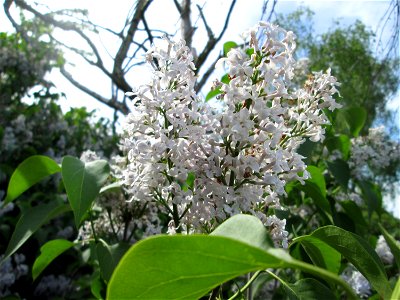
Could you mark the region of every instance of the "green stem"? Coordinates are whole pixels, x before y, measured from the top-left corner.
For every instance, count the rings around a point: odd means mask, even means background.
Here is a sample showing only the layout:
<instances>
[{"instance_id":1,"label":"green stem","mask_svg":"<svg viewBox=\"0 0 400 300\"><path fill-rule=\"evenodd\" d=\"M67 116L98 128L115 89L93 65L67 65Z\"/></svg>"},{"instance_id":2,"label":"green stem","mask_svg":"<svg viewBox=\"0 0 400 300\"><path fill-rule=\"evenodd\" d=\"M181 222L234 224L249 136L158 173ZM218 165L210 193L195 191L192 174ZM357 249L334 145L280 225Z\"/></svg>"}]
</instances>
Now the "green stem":
<instances>
[{"instance_id":1,"label":"green stem","mask_svg":"<svg viewBox=\"0 0 400 300\"><path fill-rule=\"evenodd\" d=\"M96 232L94 228L93 218L92 211L91 209L89 213L90 219L90 223L93 234L94 240L97 242L98 239L97 238Z\"/></svg>"},{"instance_id":2,"label":"green stem","mask_svg":"<svg viewBox=\"0 0 400 300\"><path fill-rule=\"evenodd\" d=\"M111 214L111 210L109 209L105 210L107 211L108 219L109 217L110 224L114 237L116 240L117 242L118 240L118 236L115 230L114 224L112 220Z\"/></svg>"},{"instance_id":3,"label":"green stem","mask_svg":"<svg viewBox=\"0 0 400 300\"><path fill-rule=\"evenodd\" d=\"M259 275L261 272L265 272L263 271L258 271L254 273L254 274L245 285L230 298L227 300L233 300L237 298L238 296L243 294L246 290L247 289L251 287L251 285L254 281Z\"/></svg>"}]
</instances>

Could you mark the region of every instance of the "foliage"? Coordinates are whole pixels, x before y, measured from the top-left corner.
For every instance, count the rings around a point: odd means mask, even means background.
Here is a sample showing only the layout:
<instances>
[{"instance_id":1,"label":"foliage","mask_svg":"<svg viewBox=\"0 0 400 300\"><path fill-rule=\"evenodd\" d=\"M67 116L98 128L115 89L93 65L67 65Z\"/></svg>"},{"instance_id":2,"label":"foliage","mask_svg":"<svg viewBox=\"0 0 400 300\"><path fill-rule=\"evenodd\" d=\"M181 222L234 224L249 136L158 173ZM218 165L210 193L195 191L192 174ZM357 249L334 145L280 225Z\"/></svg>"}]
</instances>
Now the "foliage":
<instances>
[{"instance_id":1,"label":"foliage","mask_svg":"<svg viewBox=\"0 0 400 300\"><path fill-rule=\"evenodd\" d=\"M313 34L312 12L307 8L302 7L287 16L279 15L277 19L277 23L294 31L299 39L299 49L298 54L307 57L310 69L314 71L331 68L333 73L337 75L338 82L346 83L340 87L341 103L348 107L363 107L368 113L363 133L364 135L374 122L383 122L392 130L398 130L392 121L394 117L385 107L386 103L393 97L399 86L398 60L390 57L379 57L374 51L375 34L359 21L346 27L337 22L331 27L329 31L318 36Z\"/></svg>"}]
</instances>

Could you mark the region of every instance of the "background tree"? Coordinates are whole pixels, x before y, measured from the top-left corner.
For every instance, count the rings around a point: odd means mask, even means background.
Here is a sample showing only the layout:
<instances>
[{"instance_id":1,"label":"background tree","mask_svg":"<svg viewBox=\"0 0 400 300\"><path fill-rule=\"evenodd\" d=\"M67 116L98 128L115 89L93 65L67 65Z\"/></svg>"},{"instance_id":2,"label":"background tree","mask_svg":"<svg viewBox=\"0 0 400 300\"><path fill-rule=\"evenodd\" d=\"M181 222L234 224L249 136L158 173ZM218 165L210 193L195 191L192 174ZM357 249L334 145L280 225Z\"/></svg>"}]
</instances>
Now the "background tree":
<instances>
[{"instance_id":1,"label":"background tree","mask_svg":"<svg viewBox=\"0 0 400 300\"><path fill-rule=\"evenodd\" d=\"M367 112L367 119L362 133L366 134L373 123L385 123L390 130L395 130L398 125L394 120L395 114L387 109L386 104L390 101L399 89L399 71L398 67L399 61L397 46L399 42L398 37L398 27L392 29L392 33L387 44L383 45L378 53L375 49L382 37L376 34L359 21L346 27L337 22L333 24L329 31L320 35L314 34L312 17L313 13L310 9L303 7L286 16L278 15L276 20L281 26L291 28L298 37L299 50L297 54L308 58L310 70L314 71L331 68L333 73L343 84L340 89L341 103L348 107L356 106L365 108ZM398 1L392 1L388 8L390 14L386 13L381 22L386 22L389 17L394 19L394 25L399 23L399 13L396 9L399 5Z\"/></svg>"}]
</instances>

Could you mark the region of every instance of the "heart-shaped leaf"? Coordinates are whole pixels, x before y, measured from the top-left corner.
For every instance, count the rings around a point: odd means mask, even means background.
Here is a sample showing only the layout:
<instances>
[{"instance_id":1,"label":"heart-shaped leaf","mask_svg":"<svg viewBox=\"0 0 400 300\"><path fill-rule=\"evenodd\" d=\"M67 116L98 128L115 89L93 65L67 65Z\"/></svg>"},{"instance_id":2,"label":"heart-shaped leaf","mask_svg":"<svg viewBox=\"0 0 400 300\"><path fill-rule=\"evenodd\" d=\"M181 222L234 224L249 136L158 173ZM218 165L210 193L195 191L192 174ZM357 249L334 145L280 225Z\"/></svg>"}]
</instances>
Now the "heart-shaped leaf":
<instances>
[{"instance_id":1,"label":"heart-shaped leaf","mask_svg":"<svg viewBox=\"0 0 400 300\"><path fill-rule=\"evenodd\" d=\"M86 164L78 159L71 156L65 156L62 161L62 176L69 201L75 217L75 223L78 228L85 217L93 202L98 195L101 188L108 176L110 171L109 164L104 160L97 160Z\"/></svg>"}]
</instances>

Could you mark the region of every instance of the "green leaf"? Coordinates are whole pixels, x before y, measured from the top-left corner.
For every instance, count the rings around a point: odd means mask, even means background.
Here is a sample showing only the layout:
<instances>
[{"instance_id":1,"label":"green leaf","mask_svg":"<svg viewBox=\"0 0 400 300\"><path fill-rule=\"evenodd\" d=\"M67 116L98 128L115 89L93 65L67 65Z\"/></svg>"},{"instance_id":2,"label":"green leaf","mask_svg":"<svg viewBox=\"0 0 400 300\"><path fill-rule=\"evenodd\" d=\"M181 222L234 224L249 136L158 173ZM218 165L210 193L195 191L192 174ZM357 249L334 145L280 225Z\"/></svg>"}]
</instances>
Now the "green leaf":
<instances>
[{"instance_id":1,"label":"green leaf","mask_svg":"<svg viewBox=\"0 0 400 300\"><path fill-rule=\"evenodd\" d=\"M75 217L75 223L78 228L85 217L93 202L98 195L101 188L108 176L110 169L106 160L97 160L86 164L78 159L71 156L65 156L62 161L62 176L69 201Z\"/></svg>"},{"instance_id":2,"label":"green leaf","mask_svg":"<svg viewBox=\"0 0 400 300\"><path fill-rule=\"evenodd\" d=\"M221 229L215 231L213 235L193 235L155 236L138 242L125 254L116 268L109 283L107 293L107 299L198 299L217 286L240 275L250 272L270 268L296 268L341 285L351 298L355 298L354 292L341 278L330 272L294 259L284 251L280 249L269 248L265 249L264 237L267 232L262 233L261 229L257 229L258 233L254 235L256 241L242 236L243 231L234 234L234 229L240 227L231 221ZM244 216L235 219L243 226L247 226L246 217L251 228L264 227L260 221L255 222L254 217ZM230 237L220 236L221 233ZM229 228L232 224L233 228Z\"/></svg>"},{"instance_id":3,"label":"green leaf","mask_svg":"<svg viewBox=\"0 0 400 300\"><path fill-rule=\"evenodd\" d=\"M326 299L335 299L337 298L333 292L330 289L320 282L316 280L311 278L303 279L298 281L294 284L288 284L291 290L294 294L296 299L313 300L313 299L317 300Z\"/></svg>"},{"instance_id":4,"label":"green leaf","mask_svg":"<svg viewBox=\"0 0 400 300\"><path fill-rule=\"evenodd\" d=\"M349 127L350 131L354 137L358 137L359 133L363 127L367 118L367 111L362 107L353 107L346 109L344 112L346 116L346 120Z\"/></svg>"},{"instance_id":5,"label":"green leaf","mask_svg":"<svg viewBox=\"0 0 400 300\"><path fill-rule=\"evenodd\" d=\"M206 96L205 101L207 102L218 95L222 93L221 89L220 88L216 88L216 89L210 91Z\"/></svg>"},{"instance_id":6,"label":"green leaf","mask_svg":"<svg viewBox=\"0 0 400 300\"><path fill-rule=\"evenodd\" d=\"M121 182L117 181L119 182L114 182L101 188L99 192L101 194L107 192L116 192L121 191L121 186L122 186Z\"/></svg>"},{"instance_id":7,"label":"green leaf","mask_svg":"<svg viewBox=\"0 0 400 300\"><path fill-rule=\"evenodd\" d=\"M130 245L126 243L120 243L112 245L108 245L104 242L99 242L96 246L96 250L97 256L99 263L101 275L104 280L108 282L114 270L121 258L130 247Z\"/></svg>"},{"instance_id":8,"label":"green leaf","mask_svg":"<svg viewBox=\"0 0 400 300\"><path fill-rule=\"evenodd\" d=\"M230 83L230 78L228 74L226 74L222 76L220 81L223 83L228 84Z\"/></svg>"},{"instance_id":9,"label":"green leaf","mask_svg":"<svg viewBox=\"0 0 400 300\"><path fill-rule=\"evenodd\" d=\"M188 189L190 189L192 190L194 186L195 176L196 175L192 172L189 172L187 176L187 178L185 182L182 186L182 190L184 191L188 191Z\"/></svg>"},{"instance_id":10,"label":"green leaf","mask_svg":"<svg viewBox=\"0 0 400 300\"><path fill-rule=\"evenodd\" d=\"M253 216L240 214L234 216L230 218L224 222L213 231L210 235L223 236L235 239L242 242L258 248L266 250L273 247L273 243L270 237L261 221L257 218Z\"/></svg>"},{"instance_id":11,"label":"green leaf","mask_svg":"<svg viewBox=\"0 0 400 300\"><path fill-rule=\"evenodd\" d=\"M233 48L235 48L239 46L236 43L232 41L227 41L229 42L224 43L223 48L223 52L225 57L226 57L229 51Z\"/></svg>"},{"instance_id":12,"label":"green leaf","mask_svg":"<svg viewBox=\"0 0 400 300\"><path fill-rule=\"evenodd\" d=\"M375 212L380 216L382 212L382 197L379 186L375 185L375 184L368 181L360 181L358 183L362 191L363 197L368 207L368 213L370 218L372 214L374 212Z\"/></svg>"},{"instance_id":13,"label":"green leaf","mask_svg":"<svg viewBox=\"0 0 400 300\"><path fill-rule=\"evenodd\" d=\"M344 160L338 159L333 162L328 162L328 168L331 173L334 177L337 182L343 187L346 191L348 187L348 183L350 179L350 170L348 165Z\"/></svg>"},{"instance_id":14,"label":"green leaf","mask_svg":"<svg viewBox=\"0 0 400 300\"><path fill-rule=\"evenodd\" d=\"M360 208L354 201L350 200L344 200L346 201L341 201L339 202L342 207L346 213L348 217L350 217L353 221L355 223L363 227L367 227L367 224L362 213Z\"/></svg>"},{"instance_id":15,"label":"green leaf","mask_svg":"<svg viewBox=\"0 0 400 300\"><path fill-rule=\"evenodd\" d=\"M14 200L15 199L32 186L48 176L58 172L61 170L60 166L53 160L46 156L36 155L28 158L23 161L15 170L12 175L8 186L7 195L4 201L4 205Z\"/></svg>"},{"instance_id":16,"label":"green leaf","mask_svg":"<svg viewBox=\"0 0 400 300\"><path fill-rule=\"evenodd\" d=\"M310 235L326 243L339 252L357 268L367 279L380 295L381 297L386 299L392 293L382 262L372 247L363 239L357 235L335 226L325 226L315 231Z\"/></svg>"},{"instance_id":17,"label":"green leaf","mask_svg":"<svg viewBox=\"0 0 400 300\"><path fill-rule=\"evenodd\" d=\"M400 243L393 238L385 229L381 224L378 224L379 227L391 251L395 259L397 265L400 270Z\"/></svg>"},{"instance_id":18,"label":"green leaf","mask_svg":"<svg viewBox=\"0 0 400 300\"><path fill-rule=\"evenodd\" d=\"M47 204L36 206L31 208L24 213L18 221L9 243L5 252L5 256L1 262L2 262L7 258L17 251L26 241L32 235L45 223L61 214L70 210L70 206L65 204L61 201L53 201Z\"/></svg>"},{"instance_id":19,"label":"green leaf","mask_svg":"<svg viewBox=\"0 0 400 300\"><path fill-rule=\"evenodd\" d=\"M349 107L351 108L343 109L339 110L337 114L337 120L335 120L339 123L345 124L345 126L354 137L357 137L364 126L365 122L367 119L367 112L365 108L361 107Z\"/></svg>"},{"instance_id":20,"label":"green leaf","mask_svg":"<svg viewBox=\"0 0 400 300\"><path fill-rule=\"evenodd\" d=\"M332 153L334 150L338 150L342 153L343 159L347 160L349 156L351 143L350 139L347 135L341 134L341 135L330 137L326 139L325 144L330 152Z\"/></svg>"},{"instance_id":21,"label":"green leaf","mask_svg":"<svg viewBox=\"0 0 400 300\"><path fill-rule=\"evenodd\" d=\"M326 185L324 177L320 169L314 166L308 166L307 169L311 176L311 178L306 180L304 185L298 184L297 186L300 190L304 191L307 195L313 199L316 205L324 211L327 215L330 221L333 222L331 215L332 214L328 200L326 198Z\"/></svg>"},{"instance_id":22,"label":"green leaf","mask_svg":"<svg viewBox=\"0 0 400 300\"><path fill-rule=\"evenodd\" d=\"M94 295L96 299L103 299L102 295L101 294L104 287L104 284L102 280L98 271L97 271L92 278L93 278L91 281L91 290L93 297Z\"/></svg>"},{"instance_id":23,"label":"green leaf","mask_svg":"<svg viewBox=\"0 0 400 300\"><path fill-rule=\"evenodd\" d=\"M247 50L245 51L248 56L251 57L252 54L254 54L254 48L247 48L249 49L245 49Z\"/></svg>"},{"instance_id":24,"label":"green leaf","mask_svg":"<svg viewBox=\"0 0 400 300\"><path fill-rule=\"evenodd\" d=\"M37 257L32 268L32 275L34 281L48 265L56 258L61 254L76 244L67 240L61 239L56 240L52 240L43 245L40 250L41 254Z\"/></svg>"},{"instance_id":25,"label":"green leaf","mask_svg":"<svg viewBox=\"0 0 400 300\"><path fill-rule=\"evenodd\" d=\"M321 240L310 235L302 236L294 239L292 244L298 242L300 242L307 254L315 265L330 271L333 273L338 274L339 270L341 266L341 254L336 250Z\"/></svg>"},{"instance_id":26,"label":"green leaf","mask_svg":"<svg viewBox=\"0 0 400 300\"><path fill-rule=\"evenodd\" d=\"M312 278L302 279L293 284L287 282L280 277L268 270L266 272L279 281L283 287L289 299L294 300L300 299L309 300L316 299L314 300L327 299L336 299L337 297L333 294L331 290L320 282Z\"/></svg>"},{"instance_id":27,"label":"green leaf","mask_svg":"<svg viewBox=\"0 0 400 300\"><path fill-rule=\"evenodd\" d=\"M396 284L392 294L390 298L391 299L400 299L400 277L399 277Z\"/></svg>"}]
</instances>

